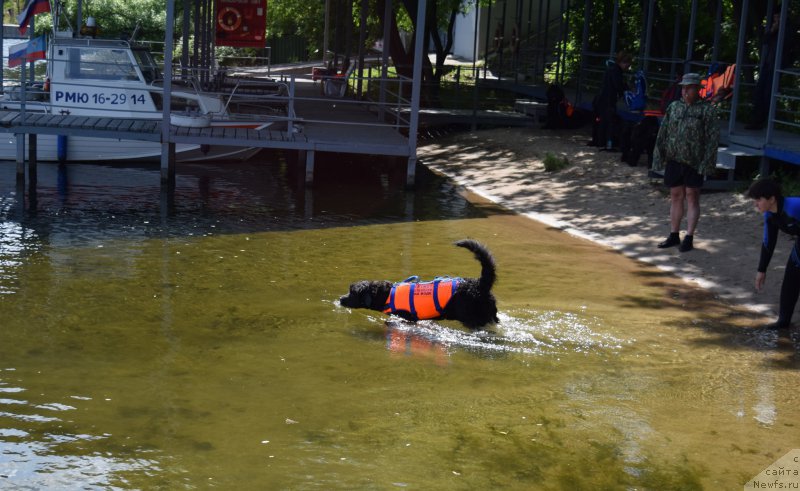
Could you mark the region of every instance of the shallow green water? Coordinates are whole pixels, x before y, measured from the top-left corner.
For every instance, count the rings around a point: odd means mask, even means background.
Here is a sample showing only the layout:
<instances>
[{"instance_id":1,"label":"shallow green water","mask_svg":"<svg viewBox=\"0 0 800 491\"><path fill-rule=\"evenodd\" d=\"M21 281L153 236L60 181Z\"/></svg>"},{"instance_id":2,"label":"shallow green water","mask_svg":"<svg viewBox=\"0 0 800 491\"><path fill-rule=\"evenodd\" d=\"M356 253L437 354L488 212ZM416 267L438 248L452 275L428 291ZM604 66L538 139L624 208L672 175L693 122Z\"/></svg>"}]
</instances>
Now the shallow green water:
<instances>
[{"instance_id":1,"label":"shallow green water","mask_svg":"<svg viewBox=\"0 0 800 491\"><path fill-rule=\"evenodd\" d=\"M753 320L664 275L588 243L486 205L468 203L442 179L425 174L417 194L405 194L389 172L342 179L330 174L311 192L296 186L286 164L274 164L268 180L259 166L199 167L179 176L175 201L166 207L159 203L157 171L131 170L114 186L84 185L89 179L77 170L67 176L43 170L35 206L20 207L9 170L3 169L2 211L5 215L0 271L0 488L66 489L736 489L800 442L797 338L752 329ZM474 334L453 323L399 324L376 312L344 309L335 302L353 280L478 274L478 262L451 242L466 236L488 244L498 263L499 326Z\"/></svg>"}]
</instances>

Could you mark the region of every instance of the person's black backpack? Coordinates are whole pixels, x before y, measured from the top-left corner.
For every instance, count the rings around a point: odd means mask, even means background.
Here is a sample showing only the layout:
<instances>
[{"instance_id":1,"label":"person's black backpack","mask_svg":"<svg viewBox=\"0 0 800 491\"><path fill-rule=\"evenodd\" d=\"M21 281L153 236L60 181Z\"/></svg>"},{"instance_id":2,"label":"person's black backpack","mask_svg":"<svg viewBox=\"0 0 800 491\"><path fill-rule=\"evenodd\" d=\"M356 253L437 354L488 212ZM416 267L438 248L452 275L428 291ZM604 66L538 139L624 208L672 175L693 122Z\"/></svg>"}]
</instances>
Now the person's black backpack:
<instances>
[{"instance_id":1,"label":"person's black backpack","mask_svg":"<svg viewBox=\"0 0 800 491\"><path fill-rule=\"evenodd\" d=\"M555 84L551 84L546 91L547 103L547 120L544 128L553 129L569 128L572 127L572 118L574 114L574 107L566 97L562 88Z\"/></svg>"}]
</instances>

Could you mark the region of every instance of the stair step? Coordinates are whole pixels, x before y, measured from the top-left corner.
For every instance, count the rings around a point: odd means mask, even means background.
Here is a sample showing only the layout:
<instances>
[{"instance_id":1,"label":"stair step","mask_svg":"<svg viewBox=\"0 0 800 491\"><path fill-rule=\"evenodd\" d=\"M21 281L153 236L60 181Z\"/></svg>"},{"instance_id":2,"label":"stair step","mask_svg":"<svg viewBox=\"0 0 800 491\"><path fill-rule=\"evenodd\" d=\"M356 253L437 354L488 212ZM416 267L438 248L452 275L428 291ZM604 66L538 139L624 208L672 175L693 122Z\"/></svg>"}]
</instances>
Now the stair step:
<instances>
[{"instance_id":1,"label":"stair step","mask_svg":"<svg viewBox=\"0 0 800 491\"><path fill-rule=\"evenodd\" d=\"M516 99L514 106L514 110L535 118L539 118L546 113L547 107L547 103L523 99Z\"/></svg>"},{"instance_id":2,"label":"stair step","mask_svg":"<svg viewBox=\"0 0 800 491\"><path fill-rule=\"evenodd\" d=\"M732 170L735 169L736 163L736 159L740 157L754 157L763 156L763 150L755 148L747 147L736 145L731 145L726 147L719 147L717 157L717 168Z\"/></svg>"}]
</instances>

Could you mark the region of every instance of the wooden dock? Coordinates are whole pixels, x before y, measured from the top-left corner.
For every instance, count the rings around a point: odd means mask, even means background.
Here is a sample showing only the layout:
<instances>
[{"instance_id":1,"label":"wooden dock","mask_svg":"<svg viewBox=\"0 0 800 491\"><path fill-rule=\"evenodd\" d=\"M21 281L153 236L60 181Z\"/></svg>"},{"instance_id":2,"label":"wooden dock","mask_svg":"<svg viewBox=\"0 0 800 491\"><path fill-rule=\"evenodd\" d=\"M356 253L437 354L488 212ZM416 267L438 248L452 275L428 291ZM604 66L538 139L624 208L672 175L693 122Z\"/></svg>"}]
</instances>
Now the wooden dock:
<instances>
[{"instance_id":1,"label":"wooden dock","mask_svg":"<svg viewBox=\"0 0 800 491\"><path fill-rule=\"evenodd\" d=\"M0 132L22 135L60 135L156 142L171 144L216 145L258 148L272 148L299 151L306 164L306 180L310 185L313 181L314 154L319 151L409 158L409 167L415 164L415 151L399 126L381 122L368 104L358 103L345 99L333 99L302 97L294 101L295 117L264 117L265 122L273 122L272 126L263 129L223 126L212 126L199 128L170 125L166 143L162 130L163 120L114 118L48 114L39 112L0 111ZM409 180L412 185L413 172L411 168Z\"/></svg>"},{"instance_id":2,"label":"wooden dock","mask_svg":"<svg viewBox=\"0 0 800 491\"><path fill-rule=\"evenodd\" d=\"M170 125L166 134L162 131L163 119L137 119L48 114L41 112L0 111L0 132L21 135L59 135L155 142L165 145L162 160L162 176L165 180L174 175L174 162L165 164L175 144L210 145L257 148L273 148L299 152L299 159L306 164L306 183L313 183L315 152L324 152L374 155L378 157L407 158L407 185L413 186L416 158L416 140L408 137L410 112L409 108L386 105L381 115L376 102L361 101L351 97L327 97L321 94L321 85L308 80L293 79L290 84L280 82L287 87L291 86L290 94L278 97L273 94L262 99L254 99L254 114L245 115L272 124L264 129L224 126L212 126L199 128ZM520 112L437 110L421 109L419 113L420 125L432 125L475 120L481 124L506 125L530 125L537 119ZM266 109L277 104L285 109L285 115L278 116ZM17 155L18 173L24 173L24 156ZM32 139L29 146L35 152L36 143ZM35 154L30 154L29 159L35 163Z\"/></svg>"},{"instance_id":3,"label":"wooden dock","mask_svg":"<svg viewBox=\"0 0 800 491\"><path fill-rule=\"evenodd\" d=\"M160 121L135 119L99 118L83 116L58 115L30 112L23 114L17 111L0 111L0 132L19 134L77 135L104 138L120 138L120 133L124 134L124 138L139 141L161 141L160 131L161 125Z\"/></svg>"}]
</instances>

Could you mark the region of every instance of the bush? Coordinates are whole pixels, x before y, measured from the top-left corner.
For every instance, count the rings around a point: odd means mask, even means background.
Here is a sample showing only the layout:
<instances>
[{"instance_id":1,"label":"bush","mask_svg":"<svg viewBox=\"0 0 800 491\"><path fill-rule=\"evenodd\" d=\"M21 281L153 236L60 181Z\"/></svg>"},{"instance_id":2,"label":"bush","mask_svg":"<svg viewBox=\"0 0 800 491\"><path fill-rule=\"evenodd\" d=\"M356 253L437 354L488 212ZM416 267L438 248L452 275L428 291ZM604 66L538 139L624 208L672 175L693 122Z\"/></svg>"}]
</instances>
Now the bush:
<instances>
[{"instance_id":1,"label":"bush","mask_svg":"<svg viewBox=\"0 0 800 491\"><path fill-rule=\"evenodd\" d=\"M543 161L544 165L545 171L550 172L556 172L569 166L569 160L565 157L560 158L550 152L547 152Z\"/></svg>"}]
</instances>

